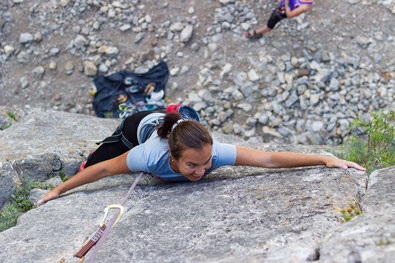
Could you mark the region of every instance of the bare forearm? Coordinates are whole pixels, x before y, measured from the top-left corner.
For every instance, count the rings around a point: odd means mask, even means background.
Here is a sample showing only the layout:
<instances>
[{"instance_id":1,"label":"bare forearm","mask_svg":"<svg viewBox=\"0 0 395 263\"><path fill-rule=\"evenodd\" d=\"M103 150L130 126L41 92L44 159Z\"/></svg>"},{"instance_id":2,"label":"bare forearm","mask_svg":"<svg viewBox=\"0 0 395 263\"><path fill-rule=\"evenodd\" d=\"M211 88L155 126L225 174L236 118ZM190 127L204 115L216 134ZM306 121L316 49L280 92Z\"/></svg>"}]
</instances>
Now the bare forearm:
<instances>
[{"instance_id":1,"label":"bare forearm","mask_svg":"<svg viewBox=\"0 0 395 263\"><path fill-rule=\"evenodd\" d=\"M100 179L106 176L106 174L105 170L102 165L95 165L87 168L70 178L70 179L54 188L52 191L58 193L56 194L60 195L70 190L85 184L91 183Z\"/></svg>"},{"instance_id":2,"label":"bare forearm","mask_svg":"<svg viewBox=\"0 0 395 263\"><path fill-rule=\"evenodd\" d=\"M85 184L93 182L105 177L114 175L119 174L130 172L126 163L126 159L128 152L112 159L98 163L87 168L83 170L74 176L70 179L63 183L41 197L37 204L39 206L45 203L50 200L57 198L62 194L72 189Z\"/></svg>"},{"instance_id":3,"label":"bare forearm","mask_svg":"<svg viewBox=\"0 0 395 263\"><path fill-rule=\"evenodd\" d=\"M95 165L87 168L83 170L62 184L56 187L53 191L58 191L59 195L77 187L82 186L82 185L96 181L108 175L107 173L106 175L106 169L102 166L104 165Z\"/></svg>"},{"instance_id":4,"label":"bare forearm","mask_svg":"<svg viewBox=\"0 0 395 263\"><path fill-rule=\"evenodd\" d=\"M344 160L334 157L318 155L305 154L289 152L266 152L254 149L238 146L236 146L236 161L235 165L252 166L260 167L265 168L285 168L300 167L311 166L324 165L331 168L353 168L364 171L366 169L361 166L355 163Z\"/></svg>"},{"instance_id":5,"label":"bare forearm","mask_svg":"<svg viewBox=\"0 0 395 263\"><path fill-rule=\"evenodd\" d=\"M326 165L331 157L316 155L304 154L288 152L274 152L270 154L270 161L265 165L271 168L283 168L300 167L311 166L322 165Z\"/></svg>"},{"instance_id":6,"label":"bare forearm","mask_svg":"<svg viewBox=\"0 0 395 263\"><path fill-rule=\"evenodd\" d=\"M339 158L327 156L306 154L292 153L281 153L271 153L271 162L272 167L277 168L282 168L300 167L311 166L324 165L330 168L343 168L341 169L354 168L358 170L365 171L367 170L356 163L345 160Z\"/></svg>"}]
</instances>

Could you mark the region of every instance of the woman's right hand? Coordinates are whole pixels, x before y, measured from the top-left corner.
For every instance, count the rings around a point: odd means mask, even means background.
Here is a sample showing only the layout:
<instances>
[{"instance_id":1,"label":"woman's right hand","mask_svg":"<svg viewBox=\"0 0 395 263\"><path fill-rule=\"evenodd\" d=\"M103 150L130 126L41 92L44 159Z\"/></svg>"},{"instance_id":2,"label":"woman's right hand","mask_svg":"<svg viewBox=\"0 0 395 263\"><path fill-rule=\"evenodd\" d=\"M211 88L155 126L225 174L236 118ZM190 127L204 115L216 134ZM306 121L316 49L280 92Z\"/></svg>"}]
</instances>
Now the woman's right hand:
<instances>
[{"instance_id":1,"label":"woman's right hand","mask_svg":"<svg viewBox=\"0 0 395 263\"><path fill-rule=\"evenodd\" d=\"M119 156L109 160L104 161L88 167L75 175L68 180L59 185L52 190L42 196L40 200L37 202L37 206L40 206L51 200L58 198L62 194L70 190L85 184L94 182L105 177L114 175L119 174L123 174L131 172L127 166L126 159L128 152L126 152Z\"/></svg>"},{"instance_id":2,"label":"woman's right hand","mask_svg":"<svg viewBox=\"0 0 395 263\"><path fill-rule=\"evenodd\" d=\"M37 202L37 206L40 206L51 200L58 198L60 195L60 193L54 189L50 191L42 196L40 200Z\"/></svg>"}]
</instances>

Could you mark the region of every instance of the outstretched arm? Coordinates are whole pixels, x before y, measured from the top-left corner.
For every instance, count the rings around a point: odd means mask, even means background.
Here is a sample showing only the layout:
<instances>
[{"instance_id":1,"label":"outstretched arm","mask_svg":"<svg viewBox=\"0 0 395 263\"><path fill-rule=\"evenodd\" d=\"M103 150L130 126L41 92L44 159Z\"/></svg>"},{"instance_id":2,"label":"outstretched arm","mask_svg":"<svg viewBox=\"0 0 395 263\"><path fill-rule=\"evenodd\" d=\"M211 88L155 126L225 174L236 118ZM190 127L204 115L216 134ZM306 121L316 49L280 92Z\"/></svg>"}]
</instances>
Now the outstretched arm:
<instances>
[{"instance_id":1,"label":"outstretched arm","mask_svg":"<svg viewBox=\"0 0 395 263\"><path fill-rule=\"evenodd\" d=\"M259 150L238 146L236 148L236 165L248 166L252 166L266 168L287 168L300 167L311 166L324 165L331 168L353 168L364 171L367 169L355 163L333 157L316 155L296 153L286 152L264 152Z\"/></svg>"},{"instance_id":2,"label":"outstretched arm","mask_svg":"<svg viewBox=\"0 0 395 263\"><path fill-rule=\"evenodd\" d=\"M313 4L302 4L298 7L293 10L291 10L289 4L289 0L285 0L285 9L287 18L292 18L298 16L303 13L307 12L308 10L312 9Z\"/></svg>"},{"instance_id":3,"label":"outstretched arm","mask_svg":"<svg viewBox=\"0 0 395 263\"><path fill-rule=\"evenodd\" d=\"M49 192L42 196L41 200L38 201L37 205L40 206L46 202L59 197L63 193L70 190L82 185L96 181L109 176L120 174L129 173L130 171L127 166L126 161L126 157L128 152L112 159L98 163L94 165L90 166L78 173L74 176L68 180L58 186Z\"/></svg>"}]
</instances>

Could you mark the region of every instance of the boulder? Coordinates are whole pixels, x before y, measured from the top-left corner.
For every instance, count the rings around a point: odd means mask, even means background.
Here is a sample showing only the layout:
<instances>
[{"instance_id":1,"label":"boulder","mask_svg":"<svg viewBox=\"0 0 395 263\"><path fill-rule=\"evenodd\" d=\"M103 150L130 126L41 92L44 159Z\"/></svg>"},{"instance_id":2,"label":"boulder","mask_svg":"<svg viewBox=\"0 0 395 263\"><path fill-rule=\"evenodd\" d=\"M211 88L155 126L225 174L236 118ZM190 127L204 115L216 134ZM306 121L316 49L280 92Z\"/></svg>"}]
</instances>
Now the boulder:
<instances>
[{"instance_id":1,"label":"boulder","mask_svg":"<svg viewBox=\"0 0 395 263\"><path fill-rule=\"evenodd\" d=\"M369 186L366 194L363 198L361 204L363 214L354 218L349 222L338 227L329 235L323 241L321 255L323 262L392 262L395 257L395 212L394 208L395 200L395 178L394 180L395 167L388 168L376 171L369 176Z\"/></svg>"},{"instance_id":2,"label":"boulder","mask_svg":"<svg viewBox=\"0 0 395 263\"><path fill-rule=\"evenodd\" d=\"M365 173L351 169L346 170L321 167L313 167L290 169L266 169L246 167L224 167L214 171L202 181L195 183L164 183L146 174L126 202L124 215L99 248L95 262L304 262L309 261L332 262L385 262L394 257L394 195L393 168L377 171L368 178ZM126 174L111 177L79 187L44 205L31 210L20 217L16 226L0 233L0 262L75 262L73 256L98 228L104 214L103 210L107 205L121 203L137 174ZM50 160L58 160L65 165L75 161L96 147L95 142L111 134L119 121L61 112L31 109L2 134L7 140L0 141L2 164L6 160L14 164L28 163L30 159L39 160L45 156ZM322 146L310 146L262 144L254 140L246 141L234 136L212 133L217 140L269 151L291 151L329 155ZM341 211L347 211L352 204L363 212L347 223ZM49 166L47 160L35 163L37 171L43 174L57 165ZM29 173L33 166L20 166L16 177ZM43 191L32 190L30 199L36 202ZM26 136L27 131L38 136ZM93 255L89 251L87 260ZM114 215L111 210L109 219Z\"/></svg>"},{"instance_id":3,"label":"boulder","mask_svg":"<svg viewBox=\"0 0 395 263\"><path fill-rule=\"evenodd\" d=\"M295 258L300 262L319 257L320 240L342 224L340 210L348 206L349 202L364 194L364 173L354 171L320 168L307 168L282 171L261 172L257 174L246 173L243 177L215 179L207 179L198 183L166 183L151 185L139 185L126 204L126 211L122 219L113 229L108 238L99 251L95 262L215 262L228 258L225 262L237 262L254 259L260 261L268 259L280 262L290 258ZM92 234L96 231L103 216L103 209L108 205L118 203L124 198L135 175L114 176L73 190L59 198L29 212L20 217L17 226L0 233L0 262L12 258L14 262L59 262L62 258L67 262L72 262L73 255ZM222 173L232 173L231 169L227 168Z\"/></svg>"}]
</instances>

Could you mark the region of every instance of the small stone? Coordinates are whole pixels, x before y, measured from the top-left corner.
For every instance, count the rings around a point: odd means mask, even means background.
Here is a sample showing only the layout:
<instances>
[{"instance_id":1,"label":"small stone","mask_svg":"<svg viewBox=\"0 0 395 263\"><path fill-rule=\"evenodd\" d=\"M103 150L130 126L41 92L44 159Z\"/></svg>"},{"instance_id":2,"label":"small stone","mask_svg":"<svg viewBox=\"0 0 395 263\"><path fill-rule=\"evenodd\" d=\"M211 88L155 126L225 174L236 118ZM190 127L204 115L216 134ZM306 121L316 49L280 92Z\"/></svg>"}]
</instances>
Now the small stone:
<instances>
[{"instance_id":1,"label":"small stone","mask_svg":"<svg viewBox=\"0 0 395 263\"><path fill-rule=\"evenodd\" d=\"M42 34L40 33L42 32L36 32L34 35L34 41L37 42L41 42L43 38Z\"/></svg>"},{"instance_id":2,"label":"small stone","mask_svg":"<svg viewBox=\"0 0 395 263\"><path fill-rule=\"evenodd\" d=\"M49 66L48 65L49 69L54 70L57 68L57 63L54 61L50 61Z\"/></svg>"},{"instance_id":3,"label":"small stone","mask_svg":"<svg viewBox=\"0 0 395 263\"><path fill-rule=\"evenodd\" d=\"M71 75L74 71L74 65L71 61L67 61L64 66L65 73L68 75Z\"/></svg>"},{"instance_id":4,"label":"small stone","mask_svg":"<svg viewBox=\"0 0 395 263\"><path fill-rule=\"evenodd\" d=\"M29 86L29 82L26 76L25 76L21 78L20 81L21 88L24 89L28 87Z\"/></svg>"},{"instance_id":5,"label":"small stone","mask_svg":"<svg viewBox=\"0 0 395 263\"><path fill-rule=\"evenodd\" d=\"M188 25L181 31L180 38L180 42L185 43L187 43L190 39L192 35L193 31L193 27L192 25Z\"/></svg>"},{"instance_id":6,"label":"small stone","mask_svg":"<svg viewBox=\"0 0 395 263\"><path fill-rule=\"evenodd\" d=\"M5 45L4 47L4 51L7 57L14 53L15 49L15 48L9 45Z\"/></svg>"},{"instance_id":7,"label":"small stone","mask_svg":"<svg viewBox=\"0 0 395 263\"><path fill-rule=\"evenodd\" d=\"M34 68L32 72L34 78L39 79L41 79L43 76L45 72L45 71L44 67L41 66L37 66L39 67Z\"/></svg>"},{"instance_id":8,"label":"small stone","mask_svg":"<svg viewBox=\"0 0 395 263\"><path fill-rule=\"evenodd\" d=\"M173 76L177 75L180 71L180 68L178 67L174 67L176 68L172 68L170 71L170 75Z\"/></svg>"},{"instance_id":9,"label":"small stone","mask_svg":"<svg viewBox=\"0 0 395 263\"><path fill-rule=\"evenodd\" d=\"M28 33L23 33L21 34L20 35L19 42L22 44L24 44L32 42L34 38L32 34Z\"/></svg>"},{"instance_id":10,"label":"small stone","mask_svg":"<svg viewBox=\"0 0 395 263\"><path fill-rule=\"evenodd\" d=\"M97 72L97 68L95 64L90 61L84 61L83 65L84 69L84 74L87 76L91 77L96 76Z\"/></svg>"},{"instance_id":11,"label":"small stone","mask_svg":"<svg viewBox=\"0 0 395 263\"><path fill-rule=\"evenodd\" d=\"M132 27L128 24L123 24L120 28L121 31L124 32L130 29Z\"/></svg>"}]
</instances>

